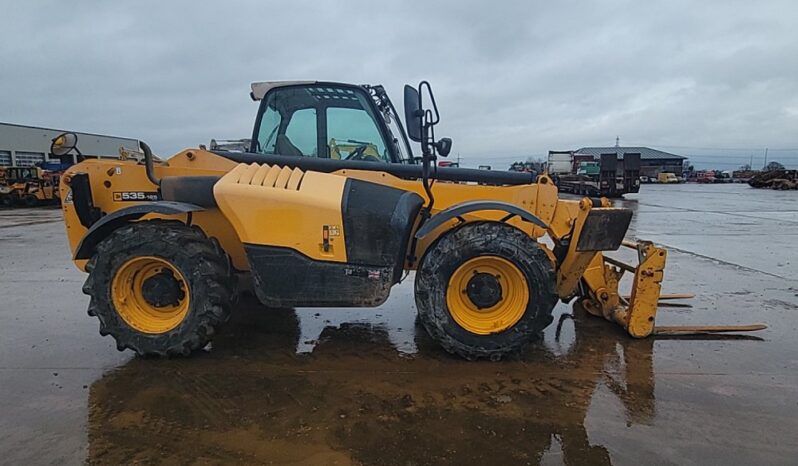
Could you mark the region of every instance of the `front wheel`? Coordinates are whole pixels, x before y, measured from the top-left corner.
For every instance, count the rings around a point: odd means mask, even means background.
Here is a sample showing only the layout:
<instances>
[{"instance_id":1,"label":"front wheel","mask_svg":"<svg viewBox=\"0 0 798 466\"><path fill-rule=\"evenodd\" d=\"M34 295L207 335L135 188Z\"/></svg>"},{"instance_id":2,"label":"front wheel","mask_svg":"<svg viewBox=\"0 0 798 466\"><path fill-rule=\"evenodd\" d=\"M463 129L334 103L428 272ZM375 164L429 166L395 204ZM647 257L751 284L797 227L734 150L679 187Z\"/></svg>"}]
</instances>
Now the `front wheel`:
<instances>
[{"instance_id":1,"label":"front wheel","mask_svg":"<svg viewBox=\"0 0 798 466\"><path fill-rule=\"evenodd\" d=\"M552 320L551 313L557 301L555 273L550 259L537 242L522 231L507 224L495 222L477 222L464 225L442 236L427 252L416 274L415 292L420 321L431 337L449 352L470 359L485 358L495 360L519 351L542 331Z\"/></svg>"},{"instance_id":2,"label":"front wheel","mask_svg":"<svg viewBox=\"0 0 798 466\"><path fill-rule=\"evenodd\" d=\"M97 251L86 266L89 276L82 290L91 297L88 313L100 320L100 334L113 336L120 351L129 348L141 355L163 356L186 355L207 345L218 326L229 318L233 285L230 262L217 242L207 237L199 228L191 227L176 221L155 220L133 223L116 230L98 245Z\"/></svg>"}]
</instances>

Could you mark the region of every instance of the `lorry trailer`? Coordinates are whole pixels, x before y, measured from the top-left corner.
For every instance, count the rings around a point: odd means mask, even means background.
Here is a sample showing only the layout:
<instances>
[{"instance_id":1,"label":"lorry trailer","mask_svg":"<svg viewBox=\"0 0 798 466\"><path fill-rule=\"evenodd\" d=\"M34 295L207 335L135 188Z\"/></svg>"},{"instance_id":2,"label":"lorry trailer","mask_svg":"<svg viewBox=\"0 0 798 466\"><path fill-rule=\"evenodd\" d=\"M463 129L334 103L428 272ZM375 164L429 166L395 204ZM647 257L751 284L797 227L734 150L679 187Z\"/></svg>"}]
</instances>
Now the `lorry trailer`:
<instances>
[{"instance_id":1,"label":"lorry trailer","mask_svg":"<svg viewBox=\"0 0 798 466\"><path fill-rule=\"evenodd\" d=\"M559 174L552 175L560 192L597 197L617 198L629 193L638 193L640 188L640 153L626 153L621 161L614 152L610 154L601 154L597 169L594 162L581 162L575 173Z\"/></svg>"}]
</instances>

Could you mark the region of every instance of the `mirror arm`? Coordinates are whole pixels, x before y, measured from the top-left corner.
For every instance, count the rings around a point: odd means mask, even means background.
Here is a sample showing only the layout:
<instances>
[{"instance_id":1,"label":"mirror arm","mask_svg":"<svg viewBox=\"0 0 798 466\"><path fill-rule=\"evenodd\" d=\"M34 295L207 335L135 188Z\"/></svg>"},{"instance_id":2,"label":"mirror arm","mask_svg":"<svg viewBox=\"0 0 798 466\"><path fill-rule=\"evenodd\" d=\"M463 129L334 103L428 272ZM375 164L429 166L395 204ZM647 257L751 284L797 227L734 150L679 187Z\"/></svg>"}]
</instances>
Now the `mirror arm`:
<instances>
[{"instance_id":1,"label":"mirror arm","mask_svg":"<svg viewBox=\"0 0 798 466\"><path fill-rule=\"evenodd\" d=\"M431 117L428 121L430 124L435 125L440 121L440 117L434 95L432 91L430 83L427 81L421 81L418 86L419 98L421 105L422 88L426 87L428 95L432 104L432 108L434 111L434 119ZM433 115L431 111L427 110L430 113L430 117ZM419 108L423 108L420 104Z\"/></svg>"},{"instance_id":2,"label":"mirror arm","mask_svg":"<svg viewBox=\"0 0 798 466\"><path fill-rule=\"evenodd\" d=\"M429 201L426 207L427 213L430 214L435 201L429 181L432 163L435 159L435 145L430 141L434 141L434 124L430 122L432 114L430 110L424 111L422 134L422 182L424 189Z\"/></svg>"},{"instance_id":3,"label":"mirror arm","mask_svg":"<svg viewBox=\"0 0 798 466\"><path fill-rule=\"evenodd\" d=\"M431 87L428 81L421 81L417 90L408 85L405 86L405 114L408 126L408 131L412 134L411 139L420 142L421 147L422 173L422 182L424 190L428 198L428 203L425 207L422 222L430 215L435 201L430 180L431 170L438 167L431 165L435 162L439 145L435 142L434 126L439 122L440 117ZM425 89L431 103L432 109L424 109L423 97ZM419 132L415 133L417 128Z\"/></svg>"}]
</instances>

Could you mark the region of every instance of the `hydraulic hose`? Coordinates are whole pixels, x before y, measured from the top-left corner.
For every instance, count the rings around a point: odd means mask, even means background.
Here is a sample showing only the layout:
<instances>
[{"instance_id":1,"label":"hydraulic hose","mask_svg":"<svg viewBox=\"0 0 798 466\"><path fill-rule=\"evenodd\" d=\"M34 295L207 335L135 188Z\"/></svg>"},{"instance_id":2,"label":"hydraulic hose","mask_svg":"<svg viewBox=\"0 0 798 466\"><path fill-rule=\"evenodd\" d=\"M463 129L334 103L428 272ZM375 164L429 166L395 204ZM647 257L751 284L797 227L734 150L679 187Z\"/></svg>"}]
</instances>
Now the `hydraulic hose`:
<instances>
[{"instance_id":1,"label":"hydraulic hose","mask_svg":"<svg viewBox=\"0 0 798 466\"><path fill-rule=\"evenodd\" d=\"M151 183L160 188L160 180L156 177L154 173L153 158L152 152L149 146L143 141L139 141L141 147L144 153L144 157L145 167L147 177Z\"/></svg>"}]
</instances>

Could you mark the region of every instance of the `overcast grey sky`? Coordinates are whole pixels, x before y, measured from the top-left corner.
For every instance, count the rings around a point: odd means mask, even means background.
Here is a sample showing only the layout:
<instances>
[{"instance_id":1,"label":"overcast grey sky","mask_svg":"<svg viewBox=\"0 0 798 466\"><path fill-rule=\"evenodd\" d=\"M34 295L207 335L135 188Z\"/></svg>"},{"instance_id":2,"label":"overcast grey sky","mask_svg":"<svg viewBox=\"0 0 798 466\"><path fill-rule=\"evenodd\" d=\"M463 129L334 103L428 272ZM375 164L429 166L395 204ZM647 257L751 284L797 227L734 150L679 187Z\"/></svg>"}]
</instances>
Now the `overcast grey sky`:
<instances>
[{"instance_id":1,"label":"overcast grey sky","mask_svg":"<svg viewBox=\"0 0 798 466\"><path fill-rule=\"evenodd\" d=\"M432 82L443 118L436 133L454 138L453 157L460 153L466 165L489 163L501 169L514 159L543 155L548 150L613 144L618 134L622 145L644 145L690 156L698 164L730 169L748 161L753 154L758 165L767 146L770 159L798 167L798 3L794 1L602 1L580 2L490 1L412 2L346 1L104 2L16 1L0 0L3 21L0 30L0 121L133 137L146 141L163 156L217 138L249 137L257 106L247 96L251 80L315 79L384 84L398 105L403 84L426 79Z\"/></svg>"}]
</instances>

